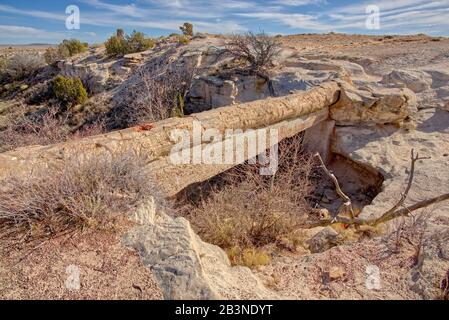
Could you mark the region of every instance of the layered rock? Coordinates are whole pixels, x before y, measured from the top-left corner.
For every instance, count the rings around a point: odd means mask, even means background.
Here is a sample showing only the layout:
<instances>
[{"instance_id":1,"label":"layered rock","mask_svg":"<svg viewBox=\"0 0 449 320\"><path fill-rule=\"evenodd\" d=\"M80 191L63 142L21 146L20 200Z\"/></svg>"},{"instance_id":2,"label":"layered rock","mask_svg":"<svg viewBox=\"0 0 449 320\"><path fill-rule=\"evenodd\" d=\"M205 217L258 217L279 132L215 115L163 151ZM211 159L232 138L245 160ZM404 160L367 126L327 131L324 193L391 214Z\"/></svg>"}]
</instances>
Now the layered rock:
<instances>
[{"instance_id":1,"label":"layered rock","mask_svg":"<svg viewBox=\"0 0 449 320\"><path fill-rule=\"evenodd\" d=\"M279 299L279 295L267 289L257 277L247 267L232 267L226 254L221 248L204 242L194 233L188 221L183 218L173 218L151 204L150 206L139 209L144 212L137 213L138 221L144 222L142 226L135 227L124 236L123 243L128 246L138 251L145 266L151 269L166 299L254 299Z\"/></svg>"},{"instance_id":2,"label":"layered rock","mask_svg":"<svg viewBox=\"0 0 449 320\"><path fill-rule=\"evenodd\" d=\"M415 179L405 205L409 205L449 192L449 168L448 164L449 136L449 113L438 108L420 110L415 116L418 124L416 130L407 132L394 126L381 126L360 128L354 127L337 127L332 149L336 153L340 154L368 168L381 172L385 179L382 190L373 201L371 205L365 207L361 216L367 218L377 217L392 207L398 200L403 192L409 171L410 161L410 151L413 147L419 155L430 159L420 161L416 164ZM415 243L418 254L416 263L406 276L409 288L422 297L428 299L435 299L439 291L439 283L449 268L449 261L446 255L449 249L449 203L446 201L432 207L414 212L415 219L424 219L424 224L416 232L423 232L421 241Z\"/></svg>"},{"instance_id":3,"label":"layered rock","mask_svg":"<svg viewBox=\"0 0 449 320\"><path fill-rule=\"evenodd\" d=\"M76 63L68 61L61 61L58 63L58 67L62 75L68 77L77 77L81 79L89 92L92 94L96 94L101 92L105 90L109 76L110 78L109 64L100 64L96 63L84 64Z\"/></svg>"},{"instance_id":4,"label":"layered rock","mask_svg":"<svg viewBox=\"0 0 449 320\"><path fill-rule=\"evenodd\" d=\"M372 125L398 123L403 121L412 115L417 111L417 105L416 96L408 89L369 87L357 87L341 81L341 95L339 100L331 109L330 118L335 120L337 125Z\"/></svg>"},{"instance_id":5,"label":"layered rock","mask_svg":"<svg viewBox=\"0 0 449 320\"><path fill-rule=\"evenodd\" d=\"M398 85L411 90L416 93L422 92L430 89L432 82L432 78L426 73L422 71L399 70L395 70L390 73L383 76L381 82L386 85Z\"/></svg>"}]
</instances>

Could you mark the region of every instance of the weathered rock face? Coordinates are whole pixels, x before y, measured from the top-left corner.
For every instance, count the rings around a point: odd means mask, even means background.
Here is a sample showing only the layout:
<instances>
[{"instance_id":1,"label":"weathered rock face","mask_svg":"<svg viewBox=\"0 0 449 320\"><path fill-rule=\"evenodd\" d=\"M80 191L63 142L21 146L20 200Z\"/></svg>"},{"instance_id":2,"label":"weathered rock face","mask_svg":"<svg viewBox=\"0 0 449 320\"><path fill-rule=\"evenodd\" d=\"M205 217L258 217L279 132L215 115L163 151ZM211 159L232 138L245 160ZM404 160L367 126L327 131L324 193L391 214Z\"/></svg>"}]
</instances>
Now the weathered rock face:
<instances>
[{"instance_id":1,"label":"weathered rock face","mask_svg":"<svg viewBox=\"0 0 449 320\"><path fill-rule=\"evenodd\" d=\"M443 109L449 112L449 100L444 107Z\"/></svg>"},{"instance_id":2,"label":"weathered rock face","mask_svg":"<svg viewBox=\"0 0 449 320\"><path fill-rule=\"evenodd\" d=\"M268 82L263 78L255 76L240 76L236 75L231 79L225 80L218 77L210 76L198 76L194 79L189 91L189 104L186 110L190 113L195 113L220 107L257 100L264 99L271 96Z\"/></svg>"},{"instance_id":3,"label":"weathered rock face","mask_svg":"<svg viewBox=\"0 0 449 320\"><path fill-rule=\"evenodd\" d=\"M254 75L242 75L236 74L229 79L224 80L217 76L210 76L204 75L195 77L190 88L189 95L189 103L186 110L190 113L196 113L215 108L259 100L265 99L269 97L276 97L285 96L298 91L307 91L315 86L319 86L322 81L309 79L299 72L291 71L286 71L274 75L268 80L262 77Z\"/></svg>"},{"instance_id":4,"label":"weathered rock face","mask_svg":"<svg viewBox=\"0 0 449 320\"><path fill-rule=\"evenodd\" d=\"M423 92L421 91L429 90L432 83L432 78L426 73L422 71L395 70L390 73L386 75L382 78L381 82L387 85L398 85L409 89L416 93Z\"/></svg>"},{"instance_id":5,"label":"weathered rock face","mask_svg":"<svg viewBox=\"0 0 449 320\"><path fill-rule=\"evenodd\" d=\"M381 172L385 179L382 190L373 201L371 205L365 207L361 215L366 218L378 216L392 207L400 197L406 181L410 164L410 149L414 149L422 156L431 157L431 159L420 161L416 164L415 178L405 205L408 206L421 201L449 192L449 171L448 160L449 140L449 113L437 108L420 110L415 116L418 125L415 131L406 132L394 126L378 126L369 128L341 127L336 127L336 136L333 141L332 150L365 166ZM414 212L416 218L423 217L426 223L420 230L423 234L422 241L417 243L415 249L419 248L418 262L408 275L410 289L426 299L435 299L438 294L438 284L449 268L449 260L446 255L449 249L449 214L449 203L445 201L435 206Z\"/></svg>"},{"instance_id":6,"label":"weathered rock face","mask_svg":"<svg viewBox=\"0 0 449 320\"><path fill-rule=\"evenodd\" d=\"M341 81L341 95L339 100L331 109L330 118L336 121L337 125L371 125L393 123L399 123L415 113L417 109L416 96L408 89L386 88L380 88L356 87Z\"/></svg>"},{"instance_id":7,"label":"weathered rock face","mask_svg":"<svg viewBox=\"0 0 449 320\"><path fill-rule=\"evenodd\" d=\"M126 234L123 240L124 244L138 251L145 266L152 270L165 298L170 300L185 299L275 299L280 298L277 294L265 288L260 280L251 273L250 269L242 267L231 267L228 257L222 249L216 246L203 242L192 230L188 221L183 218L172 218L153 205L139 210L144 211L136 214L141 223L146 218L146 224L134 228Z\"/></svg>"},{"instance_id":8,"label":"weathered rock face","mask_svg":"<svg viewBox=\"0 0 449 320\"><path fill-rule=\"evenodd\" d=\"M58 67L62 75L68 77L77 77L81 79L86 88L90 93L95 94L102 92L105 88L108 80L110 76L109 69L109 65L100 65L96 63L86 64L79 64L73 63L69 61L61 61L58 63Z\"/></svg>"},{"instance_id":9,"label":"weathered rock face","mask_svg":"<svg viewBox=\"0 0 449 320\"><path fill-rule=\"evenodd\" d=\"M339 244L341 240L338 233L330 227L328 227L319 232L308 241L309 250L313 253L318 253L323 252Z\"/></svg>"}]
</instances>

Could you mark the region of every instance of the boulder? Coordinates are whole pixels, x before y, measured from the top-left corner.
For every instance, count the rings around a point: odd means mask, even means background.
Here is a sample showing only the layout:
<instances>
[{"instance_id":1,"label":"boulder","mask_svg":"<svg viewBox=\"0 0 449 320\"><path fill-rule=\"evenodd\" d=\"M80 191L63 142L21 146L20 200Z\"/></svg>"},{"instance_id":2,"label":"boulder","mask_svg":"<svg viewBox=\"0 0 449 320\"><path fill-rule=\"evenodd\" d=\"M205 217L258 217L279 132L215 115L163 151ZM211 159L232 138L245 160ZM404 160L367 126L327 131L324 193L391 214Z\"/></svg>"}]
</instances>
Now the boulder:
<instances>
[{"instance_id":1,"label":"boulder","mask_svg":"<svg viewBox=\"0 0 449 320\"><path fill-rule=\"evenodd\" d=\"M312 253L318 253L323 252L339 244L340 238L338 233L334 229L330 227L326 227L314 236L307 242L309 249Z\"/></svg>"},{"instance_id":2,"label":"boulder","mask_svg":"<svg viewBox=\"0 0 449 320\"><path fill-rule=\"evenodd\" d=\"M146 221L144 225L133 228L124 236L123 243L139 252L144 265L151 269L165 298L170 300L187 299L275 299L280 298L277 294L265 288L261 281L247 267L232 267L226 254L222 249L214 245L203 242L195 233L186 219L170 217L162 211L155 212L155 207L152 203L149 207L140 209L142 211L136 214L137 220Z\"/></svg>"},{"instance_id":3,"label":"boulder","mask_svg":"<svg viewBox=\"0 0 449 320\"><path fill-rule=\"evenodd\" d=\"M337 125L371 125L400 123L417 111L417 100L416 96L411 90L404 88L385 88L377 87L373 88L367 87L356 87L346 82L340 81L341 91L340 99L335 105L331 107L330 114L331 119L335 120Z\"/></svg>"}]
</instances>

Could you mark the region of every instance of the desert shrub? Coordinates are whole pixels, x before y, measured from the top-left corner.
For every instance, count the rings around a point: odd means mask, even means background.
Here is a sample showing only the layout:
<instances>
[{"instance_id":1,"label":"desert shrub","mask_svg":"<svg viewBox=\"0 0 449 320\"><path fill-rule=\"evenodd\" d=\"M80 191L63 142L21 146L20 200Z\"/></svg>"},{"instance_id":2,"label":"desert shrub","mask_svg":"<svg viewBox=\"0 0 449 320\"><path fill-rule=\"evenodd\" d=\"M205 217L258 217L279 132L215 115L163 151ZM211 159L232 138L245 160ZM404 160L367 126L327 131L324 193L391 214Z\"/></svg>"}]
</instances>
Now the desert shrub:
<instances>
[{"instance_id":1,"label":"desert shrub","mask_svg":"<svg viewBox=\"0 0 449 320\"><path fill-rule=\"evenodd\" d=\"M272 244L282 244L286 238L291 240L299 235L298 230L310 211L306 198L310 195L312 188L310 177L313 167L312 157L305 156L298 140L292 139L280 143L279 169L275 176L271 177L260 175L256 165L245 164L229 171L220 178L220 184L211 187L206 196L186 204L181 201L180 212L190 220L194 228L204 240L220 246L229 252L231 260L235 262L248 260L252 257L256 260L261 259L260 252L264 246Z\"/></svg>"},{"instance_id":2,"label":"desert shrub","mask_svg":"<svg viewBox=\"0 0 449 320\"><path fill-rule=\"evenodd\" d=\"M144 34L141 32L133 31L132 35L127 36L126 39L128 45L128 49L130 53L139 52L147 50L151 48L155 45L155 41L154 40L150 38L146 38Z\"/></svg>"},{"instance_id":3,"label":"desert shrub","mask_svg":"<svg viewBox=\"0 0 449 320\"><path fill-rule=\"evenodd\" d=\"M66 47L59 47L55 48L51 47L47 48L44 54L44 57L47 64L52 65L53 65L59 61L63 60L69 57L70 57L70 53Z\"/></svg>"},{"instance_id":4,"label":"desert shrub","mask_svg":"<svg viewBox=\"0 0 449 320\"><path fill-rule=\"evenodd\" d=\"M60 75L52 80L51 86L54 96L64 107L70 107L78 104L82 104L86 102L88 98L87 92L79 78L67 78Z\"/></svg>"},{"instance_id":5,"label":"desert shrub","mask_svg":"<svg viewBox=\"0 0 449 320\"><path fill-rule=\"evenodd\" d=\"M141 121L153 121L160 120L171 117L182 117L184 114L185 99L193 77L193 69L188 67L180 68L177 66L170 66L166 67L157 67L150 69L142 69L141 72L143 83L142 91L138 92L140 96L135 105L136 109L136 117Z\"/></svg>"},{"instance_id":6,"label":"desert shrub","mask_svg":"<svg viewBox=\"0 0 449 320\"><path fill-rule=\"evenodd\" d=\"M52 65L59 61L83 52L87 51L88 47L88 43L83 43L76 39L71 39L69 40L65 40L55 48L51 47L47 48L47 49L44 55L45 61L50 65Z\"/></svg>"},{"instance_id":7,"label":"desert shrub","mask_svg":"<svg viewBox=\"0 0 449 320\"><path fill-rule=\"evenodd\" d=\"M4 82L4 78L6 75L7 59L5 58L0 58L0 84Z\"/></svg>"},{"instance_id":8,"label":"desert shrub","mask_svg":"<svg viewBox=\"0 0 449 320\"><path fill-rule=\"evenodd\" d=\"M16 107L16 112L8 117L7 126L0 130L0 152L4 152L18 148L33 145L48 145L70 140L82 138L88 136L99 134L104 132L104 125L101 123L93 123L77 130L73 132L68 125L67 121L67 117L59 114L59 110L52 108L38 114L29 114L25 106Z\"/></svg>"},{"instance_id":9,"label":"desert shrub","mask_svg":"<svg viewBox=\"0 0 449 320\"><path fill-rule=\"evenodd\" d=\"M441 291L441 295L440 299L443 300L449 301L449 270L448 270L444 277L444 278L441 282L440 287Z\"/></svg>"},{"instance_id":10,"label":"desert shrub","mask_svg":"<svg viewBox=\"0 0 449 320\"><path fill-rule=\"evenodd\" d=\"M183 35L191 37L192 35L193 37L193 25L190 23L185 22L180 28L181 32L182 30Z\"/></svg>"},{"instance_id":11,"label":"desert shrub","mask_svg":"<svg viewBox=\"0 0 449 320\"><path fill-rule=\"evenodd\" d=\"M264 251L259 249L253 248L245 248L243 249L239 247L234 247L227 250L226 251L232 265L241 265L246 266L250 268L254 268L265 265L269 264L271 260L270 256Z\"/></svg>"},{"instance_id":12,"label":"desert shrub","mask_svg":"<svg viewBox=\"0 0 449 320\"><path fill-rule=\"evenodd\" d=\"M96 154L82 152L82 150L73 150L73 156L61 162L52 164L51 170L43 168L34 170L32 174L21 177L14 177L4 180L0 189L0 234L24 234L31 238L52 236L62 232L89 228L106 227L112 223L114 219L134 208L144 201L154 191L149 177L145 169L146 158L132 151L123 149L114 151L99 150Z\"/></svg>"},{"instance_id":13,"label":"desert shrub","mask_svg":"<svg viewBox=\"0 0 449 320\"><path fill-rule=\"evenodd\" d=\"M110 56L115 56L117 57L122 56L128 53L127 43L125 39L124 38L120 38L116 36L113 36L107 40L105 44L107 54Z\"/></svg>"},{"instance_id":14,"label":"desert shrub","mask_svg":"<svg viewBox=\"0 0 449 320\"><path fill-rule=\"evenodd\" d=\"M83 43L77 39L71 39L67 40L63 40L63 42L58 46L65 48L66 48L69 53L70 56L85 52L88 48L88 44L87 43Z\"/></svg>"},{"instance_id":15,"label":"desert shrub","mask_svg":"<svg viewBox=\"0 0 449 320\"><path fill-rule=\"evenodd\" d=\"M273 60L280 51L280 44L278 40L263 33L259 34L255 34L251 32L241 35L233 35L230 40L226 44L226 53L229 54L235 58L242 61L247 64L251 71L256 72L262 72L267 70L272 67Z\"/></svg>"},{"instance_id":16,"label":"desert shrub","mask_svg":"<svg viewBox=\"0 0 449 320\"><path fill-rule=\"evenodd\" d=\"M18 53L6 60L2 62L3 66L0 67L0 78L1 82L8 82L19 81L24 79L35 74L39 69L45 66L45 62L42 56L38 54L24 53Z\"/></svg>"},{"instance_id":17,"label":"desert shrub","mask_svg":"<svg viewBox=\"0 0 449 320\"><path fill-rule=\"evenodd\" d=\"M125 31L122 29L118 29L117 28L116 33L117 38L122 39L124 39L126 34L125 35Z\"/></svg>"},{"instance_id":18,"label":"desert shrub","mask_svg":"<svg viewBox=\"0 0 449 320\"><path fill-rule=\"evenodd\" d=\"M134 32L126 37L122 29L117 30L117 34L108 39L105 44L106 51L109 56L120 57L126 54L145 51L151 48L155 45L155 41L150 38L146 38L142 32L132 31Z\"/></svg>"},{"instance_id":19,"label":"desert shrub","mask_svg":"<svg viewBox=\"0 0 449 320\"><path fill-rule=\"evenodd\" d=\"M190 43L190 38L188 36L182 35L178 35L178 43L181 44L185 45L186 44Z\"/></svg>"},{"instance_id":20,"label":"desert shrub","mask_svg":"<svg viewBox=\"0 0 449 320\"><path fill-rule=\"evenodd\" d=\"M186 98L195 71L193 67L164 64L160 65L151 65L149 64L140 68L137 72L137 78L135 84L118 93L120 100L107 115L108 120L107 125L108 129L118 129L130 127L138 124L157 121L173 117L183 117Z\"/></svg>"}]
</instances>

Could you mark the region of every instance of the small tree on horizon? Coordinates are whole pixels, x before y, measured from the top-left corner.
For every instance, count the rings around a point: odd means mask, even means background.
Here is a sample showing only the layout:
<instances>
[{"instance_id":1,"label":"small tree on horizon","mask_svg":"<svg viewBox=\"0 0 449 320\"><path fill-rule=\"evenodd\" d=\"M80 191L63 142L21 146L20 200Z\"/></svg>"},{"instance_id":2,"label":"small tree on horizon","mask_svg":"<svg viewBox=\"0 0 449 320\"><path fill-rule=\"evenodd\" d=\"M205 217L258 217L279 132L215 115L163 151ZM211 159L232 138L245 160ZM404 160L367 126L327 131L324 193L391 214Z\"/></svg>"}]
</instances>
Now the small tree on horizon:
<instances>
[{"instance_id":1,"label":"small tree on horizon","mask_svg":"<svg viewBox=\"0 0 449 320\"><path fill-rule=\"evenodd\" d=\"M193 25L190 23L185 22L181 27L180 25L180 30L182 31L185 36L193 36Z\"/></svg>"},{"instance_id":2,"label":"small tree on horizon","mask_svg":"<svg viewBox=\"0 0 449 320\"><path fill-rule=\"evenodd\" d=\"M126 38L125 37L125 31L122 29L120 28L116 30L116 34L117 38L122 39Z\"/></svg>"}]
</instances>

